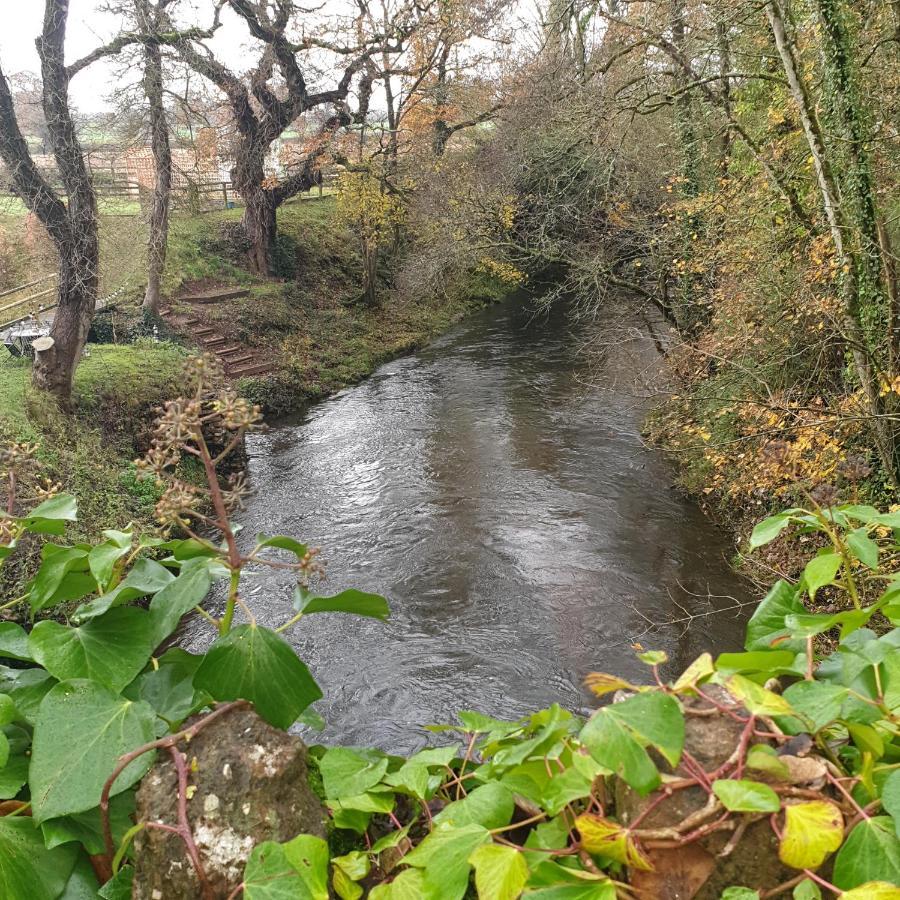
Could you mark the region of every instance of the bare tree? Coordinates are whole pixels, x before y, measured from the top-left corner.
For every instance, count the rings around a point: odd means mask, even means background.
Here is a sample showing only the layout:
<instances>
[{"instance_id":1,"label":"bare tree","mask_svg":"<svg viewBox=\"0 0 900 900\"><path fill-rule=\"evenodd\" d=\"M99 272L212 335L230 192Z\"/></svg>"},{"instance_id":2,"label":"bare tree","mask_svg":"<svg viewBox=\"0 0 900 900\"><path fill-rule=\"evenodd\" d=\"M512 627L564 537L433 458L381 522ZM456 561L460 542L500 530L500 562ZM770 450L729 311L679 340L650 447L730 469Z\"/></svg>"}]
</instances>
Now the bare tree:
<instances>
[{"instance_id":1,"label":"bare tree","mask_svg":"<svg viewBox=\"0 0 900 900\"><path fill-rule=\"evenodd\" d=\"M59 254L59 276L56 313L50 331L50 345L37 354L33 371L34 385L53 393L64 407L70 403L74 372L85 343L97 300L99 251L98 222L96 198L77 135L68 97L70 73L65 64L65 42L69 0L46 0L42 33L36 42L42 73L42 105L52 150L67 199L63 201L35 164L19 126L7 77L0 69L0 155L10 172L16 191L47 229Z\"/></svg>"},{"instance_id":2,"label":"bare tree","mask_svg":"<svg viewBox=\"0 0 900 900\"><path fill-rule=\"evenodd\" d=\"M173 42L181 56L192 68L215 84L227 96L239 135L231 180L245 201L243 226L251 246L250 267L259 274L271 274L275 247L277 209L284 201L319 182L319 163L339 129L365 119L371 94L371 75L366 65L371 56L389 40L402 41L414 25L416 5L405 6L390 24L390 34L380 34L370 42L346 44L314 37L292 41L288 34L300 10L291 0L228 0L230 6L244 21L251 35L262 43L263 50L254 69L243 79L217 59L206 46L186 38ZM289 176L278 182L268 179L264 166L269 149L289 125L304 114L320 108L330 110L308 142L306 155L295 163ZM314 70L312 52L326 53L343 60L336 82L328 89L312 90L310 84ZM357 109L351 110L349 100L357 76Z\"/></svg>"}]
</instances>

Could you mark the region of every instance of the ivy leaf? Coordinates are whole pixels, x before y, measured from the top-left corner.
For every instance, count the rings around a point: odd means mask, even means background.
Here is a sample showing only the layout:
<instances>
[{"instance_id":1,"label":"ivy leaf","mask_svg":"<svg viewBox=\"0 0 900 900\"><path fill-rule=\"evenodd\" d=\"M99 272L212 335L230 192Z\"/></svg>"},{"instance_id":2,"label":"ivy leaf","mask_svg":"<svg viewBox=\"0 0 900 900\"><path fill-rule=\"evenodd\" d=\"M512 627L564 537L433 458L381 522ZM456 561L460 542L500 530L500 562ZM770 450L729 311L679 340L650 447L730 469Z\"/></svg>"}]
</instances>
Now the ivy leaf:
<instances>
[{"instance_id":1,"label":"ivy leaf","mask_svg":"<svg viewBox=\"0 0 900 900\"><path fill-rule=\"evenodd\" d=\"M40 825L46 847L50 849L63 844L75 841L79 842L90 855L97 855L105 852L101 817L99 807L81 813L45 821ZM133 823L132 817L135 807L134 791L130 789L110 799L110 822L114 840L117 845Z\"/></svg>"},{"instance_id":2,"label":"ivy leaf","mask_svg":"<svg viewBox=\"0 0 900 900\"><path fill-rule=\"evenodd\" d=\"M767 745L754 745L749 748L747 755L747 767L756 771L764 772L777 780L786 781L790 779L790 770L788 766L777 754L774 748Z\"/></svg>"},{"instance_id":3,"label":"ivy leaf","mask_svg":"<svg viewBox=\"0 0 900 900\"><path fill-rule=\"evenodd\" d=\"M299 562L305 557L309 550L308 546L299 542L293 538L286 536L268 536L261 534L256 537L256 549L263 549L268 547L286 550L294 554Z\"/></svg>"},{"instance_id":4,"label":"ivy leaf","mask_svg":"<svg viewBox=\"0 0 900 900\"><path fill-rule=\"evenodd\" d=\"M643 795L654 789L659 783L659 773L643 747L654 746L673 767L679 762L684 742L684 719L680 706L674 698L660 692L652 691L635 695L620 703L612 704L598 711L582 729L580 739L599 763L622 777L632 787Z\"/></svg>"},{"instance_id":5,"label":"ivy leaf","mask_svg":"<svg viewBox=\"0 0 900 900\"><path fill-rule=\"evenodd\" d=\"M602 696L620 690L624 690L633 691L637 689L629 682L617 676L605 673L597 672L592 672L587 675L584 680L585 685L597 696Z\"/></svg>"},{"instance_id":6,"label":"ivy leaf","mask_svg":"<svg viewBox=\"0 0 900 900\"><path fill-rule=\"evenodd\" d=\"M131 866L123 866L113 878L100 888L99 895L104 900L131 900L133 887L134 873L134 868Z\"/></svg>"},{"instance_id":7,"label":"ivy leaf","mask_svg":"<svg viewBox=\"0 0 900 900\"><path fill-rule=\"evenodd\" d=\"M840 717L842 706L848 692L846 687L821 681L811 681L803 680L789 686L784 692L783 696L793 709L795 714L807 720L813 732L817 732Z\"/></svg>"},{"instance_id":8,"label":"ivy leaf","mask_svg":"<svg viewBox=\"0 0 900 900\"><path fill-rule=\"evenodd\" d=\"M446 823L458 827L476 824L488 829L500 828L510 823L514 809L514 798L509 788L501 782L489 782L471 791L465 798L450 803L433 818L436 824Z\"/></svg>"},{"instance_id":9,"label":"ivy leaf","mask_svg":"<svg viewBox=\"0 0 900 900\"><path fill-rule=\"evenodd\" d=\"M821 865L830 854L841 846L843 839L843 819L840 809L829 801L811 801L787 805L785 809L785 824L779 848L779 857L786 865L799 869L814 869Z\"/></svg>"},{"instance_id":10,"label":"ivy leaf","mask_svg":"<svg viewBox=\"0 0 900 900\"><path fill-rule=\"evenodd\" d=\"M815 557L808 562L803 572L802 581L811 599L814 599L818 590L833 583L842 563L841 555L832 552L828 552Z\"/></svg>"},{"instance_id":11,"label":"ivy leaf","mask_svg":"<svg viewBox=\"0 0 900 900\"><path fill-rule=\"evenodd\" d=\"M106 587L110 580L116 563L131 550L132 534L128 532L121 532L113 530L108 530L103 532L107 540L93 547L88 554L88 560L89 568L101 591Z\"/></svg>"},{"instance_id":12,"label":"ivy leaf","mask_svg":"<svg viewBox=\"0 0 900 900\"><path fill-rule=\"evenodd\" d=\"M63 534L66 522L73 522L77 520L77 503L74 497L68 494L59 494L41 503L25 517L21 521L25 528L33 533L57 535Z\"/></svg>"},{"instance_id":13,"label":"ivy leaf","mask_svg":"<svg viewBox=\"0 0 900 900\"><path fill-rule=\"evenodd\" d=\"M713 792L727 810L734 812L754 812L771 813L776 812L780 809L781 805L778 795L767 785L755 781L732 779L718 779L713 784Z\"/></svg>"},{"instance_id":14,"label":"ivy leaf","mask_svg":"<svg viewBox=\"0 0 900 900\"><path fill-rule=\"evenodd\" d=\"M15 725L4 726L0 733L6 743L8 759L5 764L0 770L0 799L13 798L27 781L30 760L31 736L25 729Z\"/></svg>"},{"instance_id":15,"label":"ivy leaf","mask_svg":"<svg viewBox=\"0 0 900 900\"><path fill-rule=\"evenodd\" d=\"M126 695L131 699L144 701L154 708L158 716L171 723L179 723L211 702L211 696L194 685L194 677L203 659L203 655L193 655L179 648L171 648L159 658L156 667L139 675L125 690Z\"/></svg>"},{"instance_id":16,"label":"ivy leaf","mask_svg":"<svg viewBox=\"0 0 900 900\"><path fill-rule=\"evenodd\" d=\"M685 669L675 682L672 689L677 693L690 692L695 689L697 684L714 674L715 668L711 654L704 652Z\"/></svg>"},{"instance_id":17,"label":"ivy leaf","mask_svg":"<svg viewBox=\"0 0 900 900\"><path fill-rule=\"evenodd\" d=\"M791 706L785 698L766 689L747 678L737 673L724 679L724 686L735 698L743 704L748 711L754 715L782 716L794 714Z\"/></svg>"},{"instance_id":18,"label":"ivy leaf","mask_svg":"<svg viewBox=\"0 0 900 900\"><path fill-rule=\"evenodd\" d=\"M162 643L177 627L184 615L202 602L208 591L211 583L210 560L204 557L196 557L185 562L178 576L155 594L149 606L154 625L156 646Z\"/></svg>"},{"instance_id":19,"label":"ivy leaf","mask_svg":"<svg viewBox=\"0 0 900 900\"><path fill-rule=\"evenodd\" d=\"M363 592L353 589L348 589L330 597L318 597L298 586L294 591L293 609L306 615L325 612L337 612L353 614L385 620L389 614L388 601L382 596Z\"/></svg>"},{"instance_id":20,"label":"ivy leaf","mask_svg":"<svg viewBox=\"0 0 900 900\"><path fill-rule=\"evenodd\" d=\"M29 780L35 822L40 823L49 819L82 812L98 805L103 786L120 756L154 739L155 712L146 704L128 701L101 685L85 679L59 683L48 693L41 704L35 725ZM140 779L152 763L153 753L148 753L129 764L116 781L112 793L117 795Z\"/></svg>"},{"instance_id":21,"label":"ivy leaf","mask_svg":"<svg viewBox=\"0 0 900 900\"><path fill-rule=\"evenodd\" d=\"M759 892L746 887L736 886L732 886L725 889L721 896L720 900L759 900Z\"/></svg>"},{"instance_id":22,"label":"ivy leaf","mask_svg":"<svg viewBox=\"0 0 900 900\"><path fill-rule=\"evenodd\" d=\"M841 893L840 900L898 900L900 896L900 890L896 883L890 883L882 881L871 881L850 890Z\"/></svg>"},{"instance_id":23,"label":"ivy leaf","mask_svg":"<svg viewBox=\"0 0 900 900\"><path fill-rule=\"evenodd\" d=\"M253 848L245 868L243 896L248 900L328 900L327 879L328 851L324 841L311 835L301 835L286 844L268 841L259 844Z\"/></svg>"},{"instance_id":24,"label":"ivy leaf","mask_svg":"<svg viewBox=\"0 0 900 900\"><path fill-rule=\"evenodd\" d=\"M869 881L884 881L895 885L900 883L900 842L895 831L893 819L882 816L862 820L853 829L836 857L832 879L835 885L843 890L857 888Z\"/></svg>"},{"instance_id":25,"label":"ivy leaf","mask_svg":"<svg viewBox=\"0 0 900 900\"><path fill-rule=\"evenodd\" d=\"M77 846L71 845L46 850L40 832L31 818L26 816L0 817L0 897L16 900L56 900L64 890L77 857Z\"/></svg>"},{"instance_id":26,"label":"ivy leaf","mask_svg":"<svg viewBox=\"0 0 900 900\"><path fill-rule=\"evenodd\" d=\"M895 769L886 780L882 788L881 799L882 805L887 813L893 818L895 827L895 833L900 837L900 769Z\"/></svg>"},{"instance_id":27,"label":"ivy leaf","mask_svg":"<svg viewBox=\"0 0 900 900\"><path fill-rule=\"evenodd\" d=\"M404 862L413 867L423 869L423 882L424 892L418 897L429 896L439 897L443 900L462 900L468 886L470 869L469 859L478 846L490 842L490 835L486 828L475 824L457 827L444 823L439 825L412 851L404 857Z\"/></svg>"},{"instance_id":28,"label":"ivy leaf","mask_svg":"<svg viewBox=\"0 0 900 900\"><path fill-rule=\"evenodd\" d=\"M426 895L424 873L418 869L408 869L403 871L389 883L378 885L373 888L369 895L369 900L422 900Z\"/></svg>"},{"instance_id":29,"label":"ivy leaf","mask_svg":"<svg viewBox=\"0 0 900 900\"><path fill-rule=\"evenodd\" d=\"M753 550L765 545L776 539L791 522L791 511L785 511L762 520L754 527L749 540L750 549Z\"/></svg>"},{"instance_id":30,"label":"ivy leaf","mask_svg":"<svg viewBox=\"0 0 900 900\"><path fill-rule=\"evenodd\" d=\"M754 612L746 627L745 649L749 651L769 649L773 647L801 652L805 649L805 641L792 637L785 623L786 616L793 614L801 614L806 611L799 597L799 589L783 580L778 580L773 586Z\"/></svg>"},{"instance_id":31,"label":"ivy leaf","mask_svg":"<svg viewBox=\"0 0 900 900\"><path fill-rule=\"evenodd\" d=\"M141 597L159 592L171 582L175 580L175 576L165 567L153 560L141 558L134 565L118 585L110 591L92 599L79 607L72 618L78 623L102 615L115 606L119 606Z\"/></svg>"},{"instance_id":32,"label":"ivy leaf","mask_svg":"<svg viewBox=\"0 0 900 900\"><path fill-rule=\"evenodd\" d=\"M585 813L575 818L575 824L581 836L581 846L590 853L602 856L633 868L649 871L652 866L637 846L627 829L617 822L593 814Z\"/></svg>"},{"instance_id":33,"label":"ivy leaf","mask_svg":"<svg viewBox=\"0 0 900 900\"><path fill-rule=\"evenodd\" d=\"M565 884L541 888L527 891L523 896L524 900L616 900L617 894L614 884L608 880L577 884Z\"/></svg>"},{"instance_id":34,"label":"ivy leaf","mask_svg":"<svg viewBox=\"0 0 900 900\"><path fill-rule=\"evenodd\" d=\"M318 762L326 795L330 800L361 795L379 783L387 770L389 763L388 757L378 753L371 753L367 756L347 748L338 747L327 750Z\"/></svg>"},{"instance_id":35,"label":"ivy leaf","mask_svg":"<svg viewBox=\"0 0 900 900\"><path fill-rule=\"evenodd\" d=\"M822 896L821 891L818 885L810 879L806 878L795 887L792 893L793 900L822 900Z\"/></svg>"},{"instance_id":36,"label":"ivy leaf","mask_svg":"<svg viewBox=\"0 0 900 900\"><path fill-rule=\"evenodd\" d=\"M514 848L493 844L485 844L478 847L470 856L469 861L475 869L475 885L480 900L515 900L520 896L529 876L529 870L522 853Z\"/></svg>"},{"instance_id":37,"label":"ivy leaf","mask_svg":"<svg viewBox=\"0 0 900 900\"><path fill-rule=\"evenodd\" d=\"M847 544L857 559L869 568L874 570L878 567L879 553L878 544L870 537L866 528L862 527L847 534Z\"/></svg>"},{"instance_id":38,"label":"ivy leaf","mask_svg":"<svg viewBox=\"0 0 900 900\"><path fill-rule=\"evenodd\" d=\"M28 635L20 625L12 622L0 622L0 656L27 662L34 662L28 647Z\"/></svg>"},{"instance_id":39,"label":"ivy leaf","mask_svg":"<svg viewBox=\"0 0 900 900\"><path fill-rule=\"evenodd\" d=\"M149 614L144 610L133 607L122 607L111 611L78 627L65 626L50 620L39 622L29 635L29 647L35 660L59 680L83 678L90 679L117 692L127 685L145 666L155 646L154 632Z\"/></svg>"},{"instance_id":40,"label":"ivy leaf","mask_svg":"<svg viewBox=\"0 0 900 900\"><path fill-rule=\"evenodd\" d=\"M85 574L79 577L66 578L71 574L76 576L80 573L86 573L88 568L87 557L89 552L79 547L67 547L48 543L43 545L41 552L42 563L30 586L28 599L33 612L39 611L60 601L60 597L83 589L81 596L91 592L95 587L93 578ZM74 595L66 599L77 599Z\"/></svg>"},{"instance_id":41,"label":"ivy leaf","mask_svg":"<svg viewBox=\"0 0 900 900\"><path fill-rule=\"evenodd\" d=\"M64 889L58 900L98 900L99 895L98 879L89 858L86 854L79 854L75 864Z\"/></svg>"},{"instance_id":42,"label":"ivy leaf","mask_svg":"<svg viewBox=\"0 0 900 900\"><path fill-rule=\"evenodd\" d=\"M46 695L57 682L48 672L41 668L15 669L0 667L0 691L9 695L15 704L18 714L29 724L33 724L41 703Z\"/></svg>"},{"instance_id":43,"label":"ivy leaf","mask_svg":"<svg viewBox=\"0 0 900 900\"><path fill-rule=\"evenodd\" d=\"M218 700L246 699L253 703L258 713L275 727L287 729L310 704L322 698L322 692L305 665L286 641L273 631L255 624L239 625L216 640L207 652L194 678L194 685Z\"/></svg>"},{"instance_id":44,"label":"ivy leaf","mask_svg":"<svg viewBox=\"0 0 900 900\"><path fill-rule=\"evenodd\" d=\"M550 779L543 791L542 800L547 811L552 815L557 815L566 805L575 800L589 796L592 790L594 779L586 776L575 768L571 767Z\"/></svg>"}]
</instances>

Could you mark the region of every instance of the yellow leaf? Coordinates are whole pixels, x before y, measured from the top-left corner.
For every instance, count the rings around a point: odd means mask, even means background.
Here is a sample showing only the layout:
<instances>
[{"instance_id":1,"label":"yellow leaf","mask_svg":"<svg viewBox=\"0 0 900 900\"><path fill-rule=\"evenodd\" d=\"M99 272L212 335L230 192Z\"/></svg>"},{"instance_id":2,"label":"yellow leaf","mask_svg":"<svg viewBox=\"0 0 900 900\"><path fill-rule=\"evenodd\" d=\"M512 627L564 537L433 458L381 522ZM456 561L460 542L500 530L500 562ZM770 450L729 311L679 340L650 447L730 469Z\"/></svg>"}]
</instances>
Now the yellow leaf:
<instances>
[{"instance_id":1,"label":"yellow leaf","mask_svg":"<svg viewBox=\"0 0 900 900\"><path fill-rule=\"evenodd\" d=\"M900 887L881 881L875 882L868 882L853 889L840 894L840 900L900 900Z\"/></svg>"},{"instance_id":2,"label":"yellow leaf","mask_svg":"<svg viewBox=\"0 0 900 900\"><path fill-rule=\"evenodd\" d=\"M714 673L714 667L713 660L709 652L705 652L694 661L679 677L674 684L673 688L675 692L683 692L691 690L702 680L710 675Z\"/></svg>"},{"instance_id":3,"label":"yellow leaf","mask_svg":"<svg viewBox=\"0 0 900 900\"><path fill-rule=\"evenodd\" d=\"M785 809L785 826L779 848L779 857L785 864L798 869L814 869L820 866L830 854L842 845L844 824L841 812L837 806L827 801L812 801L788 805Z\"/></svg>"},{"instance_id":4,"label":"yellow leaf","mask_svg":"<svg viewBox=\"0 0 900 900\"><path fill-rule=\"evenodd\" d=\"M586 812L575 819L575 824L581 836L581 846L590 853L600 855L632 867L648 871L652 870L652 866L637 846L628 831L618 823Z\"/></svg>"},{"instance_id":5,"label":"yellow leaf","mask_svg":"<svg viewBox=\"0 0 900 900\"><path fill-rule=\"evenodd\" d=\"M631 690L635 689L633 685L617 676L599 672L588 673L585 679L586 686L594 693L599 696L621 689Z\"/></svg>"},{"instance_id":6,"label":"yellow leaf","mask_svg":"<svg viewBox=\"0 0 900 900\"><path fill-rule=\"evenodd\" d=\"M788 702L781 696L762 687L744 676L734 674L725 681L725 688L738 700L742 703L749 712L755 715L766 715L770 716L793 715L794 711Z\"/></svg>"}]
</instances>

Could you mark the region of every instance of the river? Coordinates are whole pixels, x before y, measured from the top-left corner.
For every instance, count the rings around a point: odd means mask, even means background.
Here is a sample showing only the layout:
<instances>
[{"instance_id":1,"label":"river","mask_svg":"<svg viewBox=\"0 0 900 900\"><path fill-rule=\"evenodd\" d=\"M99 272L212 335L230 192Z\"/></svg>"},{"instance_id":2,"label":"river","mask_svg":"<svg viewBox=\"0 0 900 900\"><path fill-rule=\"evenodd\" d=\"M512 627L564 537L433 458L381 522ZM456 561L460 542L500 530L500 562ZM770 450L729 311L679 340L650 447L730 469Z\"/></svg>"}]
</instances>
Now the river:
<instances>
[{"instance_id":1,"label":"river","mask_svg":"<svg viewBox=\"0 0 900 900\"><path fill-rule=\"evenodd\" d=\"M321 548L328 569L327 594L352 586L388 596L393 614L387 622L331 614L306 618L289 634L326 694L317 708L329 724L319 740L410 751L425 743L424 724L450 721L460 707L510 719L558 701L576 711L593 705L582 679L595 669L646 681L649 670L635 659L632 643L667 651L673 666L684 666L703 651L737 647L751 593L729 568L730 542L693 504L674 489L671 462L643 445L638 432L648 403L643 397L658 379L661 359L645 318L626 308L611 312L607 322L573 323L563 308L536 316L524 298L515 298L472 316L423 351L382 366L368 380L310 408L302 417L249 440L249 469L255 493L238 519L249 533L289 534ZM291 583L283 574L267 570L248 580L245 595L262 624L278 625L290 615Z\"/></svg>"}]
</instances>

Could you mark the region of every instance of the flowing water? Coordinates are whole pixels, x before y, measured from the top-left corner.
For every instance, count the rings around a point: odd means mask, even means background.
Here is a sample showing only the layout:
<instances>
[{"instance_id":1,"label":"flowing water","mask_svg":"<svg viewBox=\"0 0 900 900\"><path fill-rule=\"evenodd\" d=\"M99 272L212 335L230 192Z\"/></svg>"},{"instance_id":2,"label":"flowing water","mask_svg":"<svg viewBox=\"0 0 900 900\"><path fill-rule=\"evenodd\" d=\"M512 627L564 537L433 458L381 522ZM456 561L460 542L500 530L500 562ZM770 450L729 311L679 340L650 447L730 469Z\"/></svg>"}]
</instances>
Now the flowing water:
<instances>
[{"instance_id":1,"label":"flowing water","mask_svg":"<svg viewBox=\"0 0 900 900\"><path fill-rule=\"evenodd\" d=\"M736 647L750 593L728 567L729 542L693 504L675 492L670 462L642 444L638 431L647 406L642 398L661 370L651 323L619 309L615 329L610 322L574 325L563 310L535 317L524 298L515 298L472 317L422 352L384 365L369 380L309 409L301 419L250 439L250 473L255 492L240 520L249 533L289 534L321 548L328 563L327 594L350 586L387 595L393 612L387 622L336 615L310 616L292 630L290 637L322 686L326 697L317 707L329 724L321 739L407 752L425 743L422 724L451 721L461 707L511 719L557 701L576 711L592 705L582 678L595 669L647 680L647 668L635 659L632 642L667 651L673 665L684 666L703 651ZM291 582L284 574L267 570L249 580L246 596L263 624L278 625L290 615ZM186 645L202 641L200 626Z\"/></svg>"}]
</instances>

